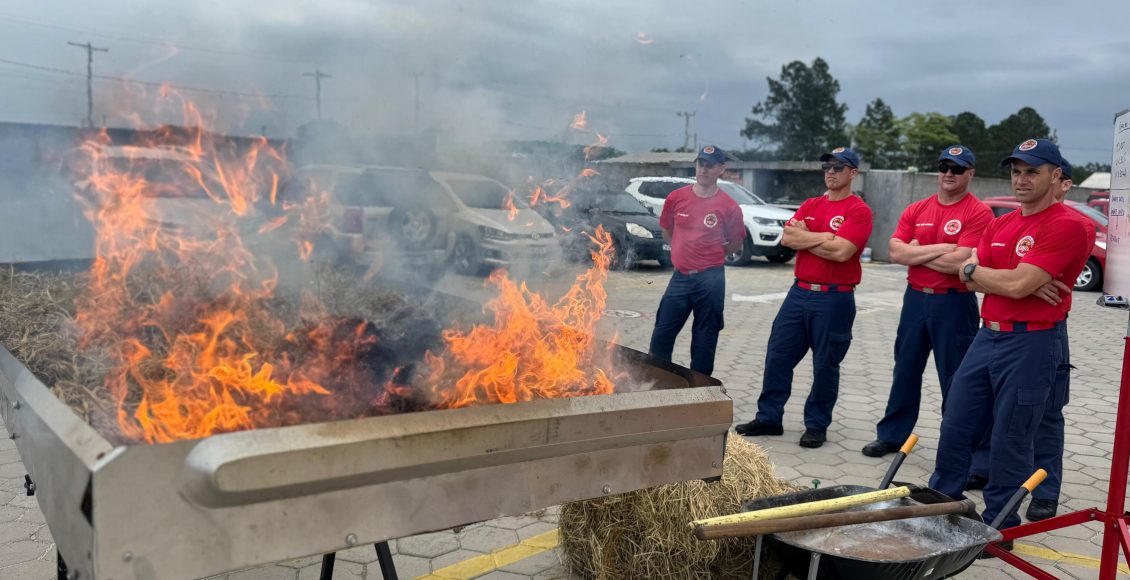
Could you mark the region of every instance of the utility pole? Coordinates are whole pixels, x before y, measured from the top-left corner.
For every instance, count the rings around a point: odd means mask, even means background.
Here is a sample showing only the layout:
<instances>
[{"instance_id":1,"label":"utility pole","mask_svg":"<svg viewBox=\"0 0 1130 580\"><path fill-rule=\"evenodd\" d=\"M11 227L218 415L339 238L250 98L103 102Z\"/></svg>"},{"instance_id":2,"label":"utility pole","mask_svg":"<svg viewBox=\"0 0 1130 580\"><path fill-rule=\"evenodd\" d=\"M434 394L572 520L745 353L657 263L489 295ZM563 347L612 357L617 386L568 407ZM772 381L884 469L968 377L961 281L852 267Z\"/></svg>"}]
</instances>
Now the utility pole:
<instances>
[{"instance_id":1,"label":"utility pole","mask_svg":"<svg viewBox=\"0 0 1130 580\"><path fill-rule=\"evenodd\" d=\"M417 73L413 75L414 81L414 130L417 135L419 135L419 114L420 110L419 87L419 80L421 75Z\"/></svg>"},{"instance_id":2,"label":"utility pole","mask_svg":"<svg viewBox=\"0 0 1130 580\"><path fill-rule=\"evenodd\" d=\"M318 120L322 120L321 93L321 80L324 78L332 78L332 75L321 72L319 68L312 72L303 73L303 76L313 77L315 81L316 91L316 100L317 116Z\"/></svg>"},{"instance_id":3,"label":"utility pole","mask_svg":"<svg viewBox=\"0 0 1130 580\"><path fill-rule=\"evenodd\" d=\"M84 126L88 128L93 128L93 108L92 85L92 72L93 52L108 52L108 48L104 48L94 47L89 41L83 44L67 41L68 45L74 46L86 49L87 53L87 113L84 122Z\"/></svg>"},{"instance_id":4,"label":"utility pole","mask_svg":"<svg viewBox=\"0 0 1130 580\"><path fill-rule=\"evenodd\" d=\"M676 112L677 116L685 117L685 128L683 150L689 150L690 142L690 119L697 114L693 112Z\"/></svg>"}]
</instances>

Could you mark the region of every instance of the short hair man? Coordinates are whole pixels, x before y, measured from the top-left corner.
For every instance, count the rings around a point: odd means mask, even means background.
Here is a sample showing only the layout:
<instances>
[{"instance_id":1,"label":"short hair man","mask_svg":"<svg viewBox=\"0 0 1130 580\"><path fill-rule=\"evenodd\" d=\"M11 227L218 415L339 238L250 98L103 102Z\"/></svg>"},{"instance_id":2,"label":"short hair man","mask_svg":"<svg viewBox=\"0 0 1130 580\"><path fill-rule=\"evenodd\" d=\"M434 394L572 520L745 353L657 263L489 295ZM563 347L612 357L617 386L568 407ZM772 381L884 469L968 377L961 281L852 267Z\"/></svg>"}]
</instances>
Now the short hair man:
<instances>
[{"instance_id":1,"label":"short hair man","mask_svg":"<svg viewBox=\"0 0 1130 580\"><path fill-rule=\"evenodd\" d=\"M736 428L739 435L782 435L784 407L790 395L794 369L811 348L813 355L814 379L804 410L805 431L799 445L810 448L820 447L825 442L839 388L839 366L848 351L855 314L854 288L862 280L860 257L872 230L872 211L863 200L852 193L851 182L859 172L860 157L849 148L839 147L820 157L827 192L805 201L785 227L781 244L798 251L793 274L796 278L774 321L767 349L762 390L755 419Z\"/></svg>"},{"instance_id":2,"label":"short hair man","mask_svg":"<svg viewBox=\"0 0 1130 580\"><path fill-rule=\"evenodd\" d=\"M740 206L718 187L718 179L724 174L726 157L721 149L708 145L699 150L696 160L696 183L673 191L666 199L659 218L664 240L671 244L671 259L675 270L659 305L649 349L651 356L670 362L676 337L693 311L691 349L691 369L707 375L712 374L718 337L724 325L723 312L725 293L724 259L726 254L738 251L742 246L746 232Z\"/></svg>"},{"instance_id":3,"label":"short hair man","mask_svg":"<svg viewBox=\"0 0 1130 580\"><path fill-rule=\"evenodd\" d=\"M895 343L893 380L885 414L877 426L877 439L863 447L862 454L877 458L898 450L911 433L917 421L921 399L922 377L932 350L941 390L943 410L951 379L978 330L979 320L976 295L968 289L958 276L960 265L968 259L993 215L991 209L968 190L975 171L975 156L967 146L955 145L943 149L938 160L938 192L926 199L910 204L902 214L889 246L890 261L908 266L908 285L905 291Z\"/></svg>"},{"instance_id":4,"label":"short hair man","mask_svg":"<svg viewBox=\"0 0 1130 580\"><path fill-rule=\"evenodd\" d=\"M1050 304L1037 295L1039 289L1053 280L1072 284L1089 255L1087 231L1064 205L1056 202L1055 191L1060 185L1062 158L1056 145L1045 139L1028 139L1019 145L1001 164L1010 166L1013 191L1022 208L990 221L978 247L961 269L968 288L985 294L981 312L983 324L953 378L943 416L934 473L929 480L930 487L954 498L962 497L974 449L989 434L990 462L988 483L984 489L985 521L994 521L1010 497L1034 470L1033 443L1054 387L1063 352L1057 327L1063 325L1068 304ZM1005 528L1020 523L1017 515L1003 514Z\"/></svg>"}]
</instances>

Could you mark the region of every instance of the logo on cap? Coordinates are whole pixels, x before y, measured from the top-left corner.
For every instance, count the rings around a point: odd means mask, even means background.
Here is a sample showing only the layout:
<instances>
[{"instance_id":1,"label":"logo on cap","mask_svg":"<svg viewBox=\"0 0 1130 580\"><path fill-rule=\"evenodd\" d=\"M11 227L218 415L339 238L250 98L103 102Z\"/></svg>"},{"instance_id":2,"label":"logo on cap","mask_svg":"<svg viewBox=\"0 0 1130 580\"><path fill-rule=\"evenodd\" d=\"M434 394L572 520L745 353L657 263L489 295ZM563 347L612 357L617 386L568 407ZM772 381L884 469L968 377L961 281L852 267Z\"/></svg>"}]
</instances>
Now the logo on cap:
<instances>
[{"instance_id":1,"label":"logo on cap","mask_svg":"<svg viewBox=\"0 0 1130 580\"><path fill-rule=\"evenodd\" d=\"M944 226L944 232L948 235L952 235L956 234L960 232L962 228L962 221L954 219L947 222Z\"/></svg>"},{"instance_id":2,"label":"logo on cap","mask_svg":"<svg viewBox=\"0 0 1130 580\"><path fill-rule=\"evenodd\" d=\"M959 147L953 147L948 150L948 154L953 156L957 156L962 154L963 152L963 148Z\"/></svg>"},{"instance_id":3,"label":"logo on cap","mask_svg":"<svg viewBox=\"0 0 1130 580\"><path fill-rule=\"evenodd\" d=\"M708 213L704 218L704 225L709 228L714 228L718 223L718 219L715 213Z\"/></svg>"},{"instance_id":4,"label":"logo on cap","mask_svg":"<svg viewBox=\"0 0 1130 580\"><path fill-rule=\"evenodd\" d=\"M712 154L715 152L715 148L712 146L705 146L702 151L706 154Z\"/></svg>"},{"instance_id":5,"label":"logo on cap","mask_svg":"<svg viewBox=\"0 0 1130 580\"><path fill-rule=\"evenodd\" d=\"M1028 151L1035 148L1038 144L1037 140L1033 139L1029 139L1024 142L1017 147L1021 151Z\"/></svg>"},{"instance_id":6,"label":"logo on cap","mask_svg":"<svg viewBox=\"0 0 1130 580\"><path fill-rule=\"evenodd\" d=\"M829 223L830 228L834 231L838 230L842 225L844 221L844 216L840 215L841 216L836 216L831 219Z\"/></svg>"},{"instance_id":7,"label":"logo on cap","mask_svg":"<svg viewBox=\"0 0 1130 580\"><path fill-rule=\"evenodd\" d=\"M1015 251L1016 255L1023 258L1033 247L1035 242L1033 236L1025 236L1019 240L1016 246Z\"/></svg>"},{"instance_id":8,"label":"logo on cap","mask_svg":"<svg viewBox=\"0 0 1130 580\"><path fill-rule=\"evenodd\" d=\"M845 147L837 147L831 151L831 153L836 154L841 153L845 151Z\"/></svg>"}]
</instances>

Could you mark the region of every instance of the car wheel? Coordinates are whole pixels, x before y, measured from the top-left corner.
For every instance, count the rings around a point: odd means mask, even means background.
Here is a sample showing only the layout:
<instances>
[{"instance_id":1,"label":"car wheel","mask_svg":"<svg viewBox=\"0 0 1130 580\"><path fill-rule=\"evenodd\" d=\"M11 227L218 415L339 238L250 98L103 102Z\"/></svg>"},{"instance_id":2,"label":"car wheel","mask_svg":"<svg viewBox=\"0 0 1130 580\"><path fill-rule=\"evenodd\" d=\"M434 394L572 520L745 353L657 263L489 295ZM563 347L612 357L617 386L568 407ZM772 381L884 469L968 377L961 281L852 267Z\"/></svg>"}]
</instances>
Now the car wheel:
<instances>
[{"instance_id":1,"label":"car wheel","mask_svg":"<svg viewBox=\"0 0 1130 580\"><path fill-rule=\"evenodd\" d=\"M457 272L466 275L478 275L482 270L483 266L480 248L472 239L466 236L460 236L456 242L452 254L452 261Z\"/></svg>"},{"instance_id":2,"label":"car wheel","mask_svg":"<svg viewBox=\"0 0 1130 580\"><path fill-rule=\"evenodd\" d=\"M778 254L768 255L767 254L766 258L769 262L774 263L781 264L786 263L790 260L795 256L795 252L789 251L785 251Z\"/></svg>"},{"instance_id":3,"label":"car wheel","mask_svg":"<svg viewBox=\"0 0 1130 580\"><path fill-rule=\"evenodd\" d=\"M1087 262L1075 281L1074 290L1083 291L1091 291L1096 290L1101 286L1102 278L1101 267L1096 259L1092 258L1088 258Z\"/></svg>"},{"instance_id":4,"label":"car wheel","mask_svg":"<svg viewBox=\"0 0 1130 580\"><path fill-rule=\"evenodd\" d=\"M673 263L670 257L661 257L657 260L659 265L662 269L669 269L673 267Z\"/></svg>"},{"instance_id":5,"label":"car wheel","mask_svg":"<svg viewBox=\"0 0 1130 580\"><path fill-rule=\"evenodd\" d=\"M635 252L628 243L614 239L613 254L610 269L617 270L628 270L633 269L637 261Z\"/></svg>"},{"instance_id":6,"label":"car wheel","mask_svg":"<svg viewBox=\"0 0 1130 580\"><path fill-rule=\"evenodd\" d=\"M438 221L434 213L424 207L409 207L407 208L396 208L389 216L390 224L393 234L404 248L420 248L427 247L435 235Z\"/></svg>"},{"instance_id":7,"label":"car wheel","mask_svg":"<svg viewBox=\"0 0 1130 580\"><path fill-rule=\"evenodd\" d=\"M744 239L742 247L740 251L732 253L728 253L725 257L725 264L729 266L744 266L749 264L751 260L753 252L753 245L750 233L747 230L747 234Z\"/></svg>"}]
</instances>

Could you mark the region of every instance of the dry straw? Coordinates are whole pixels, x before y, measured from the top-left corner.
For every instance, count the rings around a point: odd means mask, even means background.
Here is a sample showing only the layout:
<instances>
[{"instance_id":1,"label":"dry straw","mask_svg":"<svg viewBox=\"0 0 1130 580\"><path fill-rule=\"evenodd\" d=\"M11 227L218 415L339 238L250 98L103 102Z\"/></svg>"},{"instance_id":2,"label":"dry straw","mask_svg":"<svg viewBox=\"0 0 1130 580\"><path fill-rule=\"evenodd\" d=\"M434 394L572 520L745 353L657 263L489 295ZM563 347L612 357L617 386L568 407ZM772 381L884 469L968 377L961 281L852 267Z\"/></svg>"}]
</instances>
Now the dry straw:
<instances>
[{"instance_id":1,"label":"dry straw","mask_svg":"<svg viewBox=\"0 0 1130 580\"><path fill-rule=\"evenodd\" d=\"M797 487L773 476L772 464L763 448L736 436L729 436L721 481L713 483L694 480L602 498L566 504L560 514L559 531L567 565L571 571L586 578L611 579L647 578L654 579L750 578L755 538L739 538L716 541L698 541L688 526L689 521L738 512L742 504L750 500L793 492ZM763 559L762 574L767 578L780 567Z\"/></svg>"}]
</instances>

